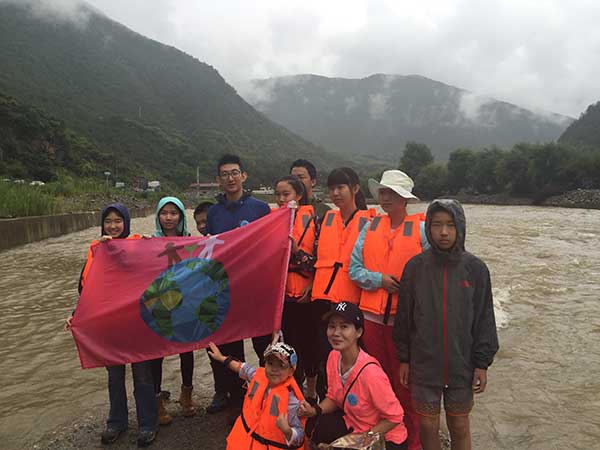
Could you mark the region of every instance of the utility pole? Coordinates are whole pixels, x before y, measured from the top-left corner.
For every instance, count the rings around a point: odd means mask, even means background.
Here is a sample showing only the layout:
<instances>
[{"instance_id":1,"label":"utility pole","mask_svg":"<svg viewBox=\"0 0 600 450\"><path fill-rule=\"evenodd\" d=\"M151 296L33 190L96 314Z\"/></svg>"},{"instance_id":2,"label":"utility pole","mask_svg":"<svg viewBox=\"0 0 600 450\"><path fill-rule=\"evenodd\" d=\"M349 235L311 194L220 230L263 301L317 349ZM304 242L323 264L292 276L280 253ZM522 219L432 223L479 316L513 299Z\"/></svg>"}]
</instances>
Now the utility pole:
<instances>
[{"instance_id":1,"label":"utility pole","mask_svg":"<svg viewBox=\"0 0 600 450\"><path fill-rule=\"evenodd\" d=\"M114 176L117 180L118 178L118 157L117 152L115 149L113 153L114 159L114 171L113 169Z\"/></svg>"},{"instance_id":2,"label":"utility pole","mask_svg":"<svg viewBox=\"0 0 600 450\"><path fill-rule=\"evenodd\" d=\"M200 192L199 181L199 166L197 166L196 169L196 184L197 194L199 197Z\"/></svg>"}]
</instances>

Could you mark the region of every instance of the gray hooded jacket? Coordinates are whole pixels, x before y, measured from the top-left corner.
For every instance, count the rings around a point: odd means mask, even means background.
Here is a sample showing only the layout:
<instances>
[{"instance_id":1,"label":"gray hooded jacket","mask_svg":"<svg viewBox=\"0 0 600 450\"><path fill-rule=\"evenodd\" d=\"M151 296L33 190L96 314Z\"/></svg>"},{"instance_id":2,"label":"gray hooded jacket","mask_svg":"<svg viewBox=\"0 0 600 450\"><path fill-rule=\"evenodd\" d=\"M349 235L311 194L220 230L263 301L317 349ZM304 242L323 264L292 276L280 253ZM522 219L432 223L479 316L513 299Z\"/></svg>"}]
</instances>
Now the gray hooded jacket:
<instances>
[{"instance_id":1,"label":"gray hooded jacket","mask_svg":"<svg viewBox=\"0 0 600 450\"><path fill-rule=\"evenodd\" d=\"M498 349L498 344L489 271L485 263L475 256L465 251L466 220L462 206L455 200L439 199L432 202L427 210L426 232L431 248L411 259L405 267L401 281L398 310L394 326L394 340L400 362L410 362L410 383L438 387L466 387L471 385L475 368L488 369ZM431 217L436 211L447 211L454 219L458 239L450 252L438 249L431 236Z\"/></svg>"}]
</instances>

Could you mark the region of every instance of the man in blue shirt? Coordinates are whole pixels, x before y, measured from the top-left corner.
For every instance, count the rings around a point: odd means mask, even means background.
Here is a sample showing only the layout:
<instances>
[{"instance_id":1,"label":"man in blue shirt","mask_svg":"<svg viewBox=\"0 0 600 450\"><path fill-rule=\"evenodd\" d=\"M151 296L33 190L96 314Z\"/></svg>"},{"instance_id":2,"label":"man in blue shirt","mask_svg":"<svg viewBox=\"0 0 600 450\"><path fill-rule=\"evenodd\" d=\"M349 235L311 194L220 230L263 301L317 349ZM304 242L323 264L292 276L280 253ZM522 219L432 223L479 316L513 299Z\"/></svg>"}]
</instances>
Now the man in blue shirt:
<instances>
[{"instance_id":1,"label":"man in blue shirt","mask_svg":"<svg viewBox=\"0 0 600 450\"><path fill-rule=\"evenodd\" d=\"M253 197L243 192L243 184L247 179L247 175L238 156L227 154L220 158L217 165L217 180L224 192L216 196L217 203L208 210L206 231L210 236L232 230L267 215L270 211L268 204ZM215 413L221 411L231 404L241 407L244 395L242 387L242 381L237 375L211 359L211 365L213 373L215 389L215 394L211 403L207 409L207 413ZM243 341L237 341L219 346L221 352L243 361L244 357ZM260 365L264 366L263 355L265 350L271 340L271 334L252 338L253 346L260 360Z\"/></svg>"}]
</instances>

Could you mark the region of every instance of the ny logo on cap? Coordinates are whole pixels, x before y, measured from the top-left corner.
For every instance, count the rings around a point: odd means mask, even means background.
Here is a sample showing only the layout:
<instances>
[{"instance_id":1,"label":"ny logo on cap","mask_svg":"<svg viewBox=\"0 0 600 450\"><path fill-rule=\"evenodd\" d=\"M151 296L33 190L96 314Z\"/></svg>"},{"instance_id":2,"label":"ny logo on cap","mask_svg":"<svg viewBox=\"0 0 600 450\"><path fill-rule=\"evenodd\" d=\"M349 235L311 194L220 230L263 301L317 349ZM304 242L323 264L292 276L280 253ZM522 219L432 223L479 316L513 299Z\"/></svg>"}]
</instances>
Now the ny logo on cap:
<instances>
[{"instance_id":1,"label":"ny logo on cap","mask_svg":"<svg viewBox=\"0 0 600 450\"><path fill-rule=\"evenodd\" d=\"M345 312L347 304L343 302L344 303L339 303L336 308L336 311L343 311Z\"/></svg>"}]
</instances>

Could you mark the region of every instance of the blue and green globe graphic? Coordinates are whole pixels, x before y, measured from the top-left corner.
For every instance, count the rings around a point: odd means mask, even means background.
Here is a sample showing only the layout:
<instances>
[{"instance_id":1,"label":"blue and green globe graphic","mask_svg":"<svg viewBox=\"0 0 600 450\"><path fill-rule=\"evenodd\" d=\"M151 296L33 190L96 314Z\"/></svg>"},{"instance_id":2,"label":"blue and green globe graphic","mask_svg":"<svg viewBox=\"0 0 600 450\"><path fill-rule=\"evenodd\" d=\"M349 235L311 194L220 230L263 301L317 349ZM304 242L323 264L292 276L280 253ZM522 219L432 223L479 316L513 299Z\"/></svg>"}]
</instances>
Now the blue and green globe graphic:
<instances>
[{"instance_id":1,"label":"blue and green globe graphic","mask_svg":"<svg viewBox=\"0 0 600 450\"><path fill-rule=\"evenodd\" d=\"M228 277L223 265L217 261L200 258L191 258L174 265L159 275L145 291L140 300L141 315L146 324L157 334L171 341L186 343L199 341L214 333L222 324L228 311L230 303L230 291Z\"/></svg>"}]
</instances>

